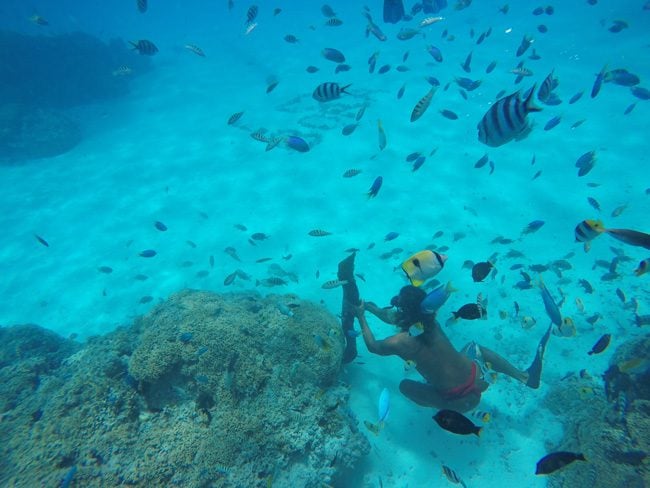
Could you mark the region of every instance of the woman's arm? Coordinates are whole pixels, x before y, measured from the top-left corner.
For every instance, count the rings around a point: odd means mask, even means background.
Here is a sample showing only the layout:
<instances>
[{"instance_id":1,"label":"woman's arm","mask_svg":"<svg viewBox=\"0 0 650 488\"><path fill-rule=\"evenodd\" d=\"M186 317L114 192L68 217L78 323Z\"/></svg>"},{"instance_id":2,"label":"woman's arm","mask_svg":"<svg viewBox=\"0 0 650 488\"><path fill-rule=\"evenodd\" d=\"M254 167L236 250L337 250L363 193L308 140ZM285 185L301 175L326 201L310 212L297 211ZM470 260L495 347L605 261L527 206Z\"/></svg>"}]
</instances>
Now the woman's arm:
<instances>
[{"instance_id":1,"label":"woman's arm","mask_svg":"<svg viewBox=\"0 0 650 488\"><path fill-rule=\"evenodd\" d=\"M365 305L365 309L387 324L396 325L397 323L397 319L395 316L396 310L392 308L382 308L378 306L372 302L367 302Z\"/></svg>"},{"instance_id":2,"label":"woman's arm","mask_svg":"<svg viewBox=\"0 0 650 488\"><path fill-rule=\"evenodd\" d=\"M369 352L380 355L400 355L400 351L399 346L400 342L397 335L395 335L383 340L376 340L373 333L369 327L365 315L366 304L362 301L360 306L356 308L357 319L358 319L361 329L363 338Z\"/></svg>"}]
</instances>

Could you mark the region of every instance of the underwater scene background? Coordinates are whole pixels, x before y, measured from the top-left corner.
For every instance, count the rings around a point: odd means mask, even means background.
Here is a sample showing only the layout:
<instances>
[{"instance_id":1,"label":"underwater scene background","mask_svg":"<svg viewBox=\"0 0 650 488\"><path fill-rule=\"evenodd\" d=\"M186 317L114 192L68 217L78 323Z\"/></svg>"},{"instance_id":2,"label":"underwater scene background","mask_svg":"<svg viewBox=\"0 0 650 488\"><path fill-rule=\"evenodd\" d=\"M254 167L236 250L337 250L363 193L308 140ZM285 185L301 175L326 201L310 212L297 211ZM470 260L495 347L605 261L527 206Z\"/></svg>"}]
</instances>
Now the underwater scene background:
<instances>
[{"instance_id":1,"label":"underwater scene background","mask_svg":"<svg viewBox=\"0 0 650 488\"><path fill-rule=\"evenodd\" d=\"M648 176L650 4L642 0L403 2L357 2L123 0L111 2L5 0L0 7L0 292L0 480L1 486L398 486L647 486L650 442L650 272L650 180ZM353 252L360 298L385 306L409 281L401 266L410 256L427 248L447 258L427 290L452 282L454 290L436 316L455 349L474 341L498 352L520 369L530 365L541 337L552 323L539 390L498 374L476 409L463 414L481 429L480 436L454 434L431 419L437 410L417 405L399 393L400 380L423 380L415 368L398 357L370 354L358 332L341 330L342 289L336 265ZM535 474L538 461L561 451L585 456L548 474ZM452 313L479 301L483 310L478 320L452 319ZM380 340L398 331L368 314L369 327ZM492 263L485 280L473 280L473 266ZM359 356L343 363L344 347L356 340Z\"/></svg>"}]
</instances>

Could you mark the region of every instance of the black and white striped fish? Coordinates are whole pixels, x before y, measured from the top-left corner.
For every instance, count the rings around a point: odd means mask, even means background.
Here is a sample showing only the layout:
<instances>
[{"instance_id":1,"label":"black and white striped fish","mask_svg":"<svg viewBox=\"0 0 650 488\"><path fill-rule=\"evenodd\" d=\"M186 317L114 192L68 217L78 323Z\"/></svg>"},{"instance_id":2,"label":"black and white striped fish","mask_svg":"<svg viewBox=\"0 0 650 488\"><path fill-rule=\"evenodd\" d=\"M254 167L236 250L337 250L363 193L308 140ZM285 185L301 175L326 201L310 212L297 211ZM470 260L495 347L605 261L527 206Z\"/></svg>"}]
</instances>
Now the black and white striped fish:
<instances>
[{"instance_id":1,"label":"black and white striped fish","mask_svg":"<svg viewBox=\"0 0 650 488\"><path fill-rule=\"evenodd\" d=\"M158 50L157 46L152 42L148 40L145 39L141 40L136 41L138 42L129 41L132 46L132 50L137 50L142 55L152 56L156 54Z\"/></svg>"},{"instance_id":2,"label":"black and white striped fish","mask_svg":"<svg viewBox=\"0 0 650 488\"><path fill-rule=\"evenodd\" d=\"M451 483L455 484L459 484L464 487L466 487L465 483L464 482L452 469L445 465L442 465L442 469L445 476Z\"/></svg>"},{"instance_id":3,"label":"black and white striped fish","mask_svg":"<svg viewBox=\"0 0 650 488\"><path fill-rule=\"evenodd\" d=\"M543 81L537 94L538 99L546 104L551 97L553 91L559 84L559 80L554 75L554 69Z\"/></svg>"},{"instance_id":4,"label":"black and white striped fish","mask_svg":"<svg viewBox=\"0 0 650 488\"><path fill-rule=\"evenodd\" d=\"M534 85L527 95L524 101L521 100L519 91L500 99L491 106L477 126L478 130L478 138L480 142L492 147L497 147L513 140L521 140L527 136L531 128L526 119L527 113L539 111L542 109L532 105L535 91Z\"/></svg>"},{"instance_id":5,"label":"black and white striped fish","mask_svg":"<svg viewBox=\"0 0 650 488\"><path fill-rule=\"evenodd\" d=\"M341 86L335 82L326 82L317 86L312 95L314 99L320 102L325 102L337 99L344 93L349 94L349 93L345 91L350 85Z\"/></svg>"},{"instance_id":6,"label":"black and white striped fish","mask_svg":"<svg viewBox=\"0 0 650 488\"><path fill-rule=\"evenodd\" d=\"M428 108L431 102L433 96L436 90L435 86L430 89L428 93L419 100L412 111L410 119L411 122L414 122L420 118Z\"/></svg>"},{"instance_id":7,"label":"black and white striped fish","mask_svg":"<svg viewBox=\"0 0 650 488\"><path fill-rule=\"evenodd\" d=\"M258 6L256 5L251 5L247 11L246 18L246 23L250 25L254 22L258 14Z\"/></svg>"}]
</instances>

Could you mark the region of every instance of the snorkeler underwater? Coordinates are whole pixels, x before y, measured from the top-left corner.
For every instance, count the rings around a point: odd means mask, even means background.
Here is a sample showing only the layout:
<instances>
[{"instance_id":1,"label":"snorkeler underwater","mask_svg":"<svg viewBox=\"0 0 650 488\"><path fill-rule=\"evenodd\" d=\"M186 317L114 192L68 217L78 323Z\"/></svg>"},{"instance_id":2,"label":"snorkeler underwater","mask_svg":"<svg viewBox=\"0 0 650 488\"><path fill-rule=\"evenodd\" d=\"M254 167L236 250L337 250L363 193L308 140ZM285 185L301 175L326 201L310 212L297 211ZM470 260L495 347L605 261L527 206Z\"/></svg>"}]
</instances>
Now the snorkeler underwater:
<instances>
[{"instance_id":1,"label":"snorkeler underwater","mask_svg":"<svg viewBox=\"0 0 650 488\"><path fill-rule=\"evenodd\" d=\"M520 1L438 0L217 1L25 2L6 0L0 8L0 379L0 486L115 487L119 486L404 488L424 486L629 487L650 485L650 239L647 135L650 131L649 1L641 0Z\"/></svg>"}]
</instances>

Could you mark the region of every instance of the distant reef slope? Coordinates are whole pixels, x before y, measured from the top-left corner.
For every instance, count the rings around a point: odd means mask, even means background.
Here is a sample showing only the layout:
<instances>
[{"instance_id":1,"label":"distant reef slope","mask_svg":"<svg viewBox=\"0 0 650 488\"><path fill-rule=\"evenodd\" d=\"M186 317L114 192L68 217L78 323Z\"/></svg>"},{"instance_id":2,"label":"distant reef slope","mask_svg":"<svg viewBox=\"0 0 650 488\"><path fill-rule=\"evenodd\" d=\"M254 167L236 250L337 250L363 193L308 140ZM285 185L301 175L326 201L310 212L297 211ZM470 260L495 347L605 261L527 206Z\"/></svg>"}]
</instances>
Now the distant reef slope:
<instances>
[{"instance_id":1,"label":"distant reef slope","mask_svg":"<svg viewBox=\"0 0 650 488\"><path fill-rule=\"evenodd\" d=\"M17 163L32 159L56 156L72 149L82 138L82 129L67 110L72 108L107 100L127 94L130 79L151 70L151 60L131 51L123 40L112 40L108 44L85 33L75 33L50 36L32 36L0 30L0 163Z\"/></svg>"},{"instance_id":2,"label":"distant reef slope","mask_svg":"<svg viewBox=\"0 0 650 488\"><path fill-rule=\"evenodd\" d=\"M324 308L289 295L223 294L182 290L131 324L81 345L34 325L0 328L0 452L0 486L58 486L73 478L75 486L287 486L320 487L325 483L336 485L344 478L352 475L358 460L369 452L369 442L358 429L358 422L348 406L349 388L338 381L344 342L338 321Z\"/></svg>"}]
</instances>

